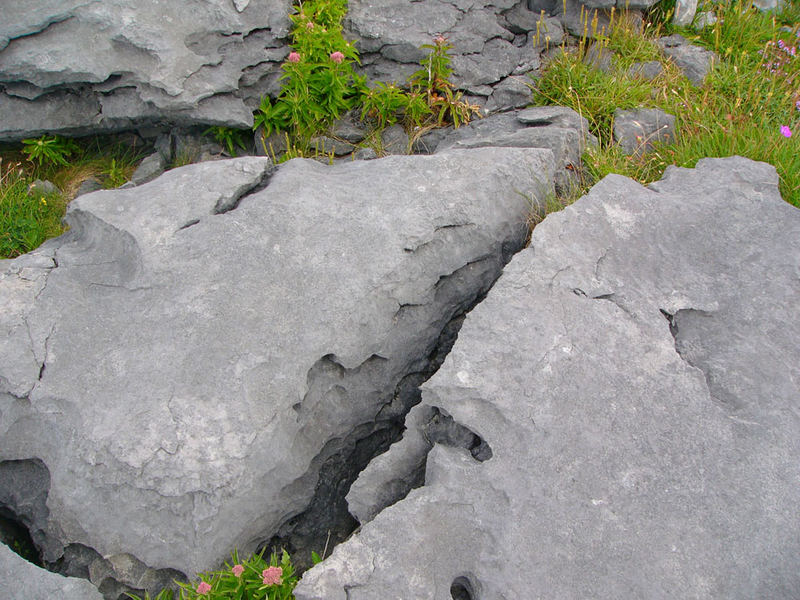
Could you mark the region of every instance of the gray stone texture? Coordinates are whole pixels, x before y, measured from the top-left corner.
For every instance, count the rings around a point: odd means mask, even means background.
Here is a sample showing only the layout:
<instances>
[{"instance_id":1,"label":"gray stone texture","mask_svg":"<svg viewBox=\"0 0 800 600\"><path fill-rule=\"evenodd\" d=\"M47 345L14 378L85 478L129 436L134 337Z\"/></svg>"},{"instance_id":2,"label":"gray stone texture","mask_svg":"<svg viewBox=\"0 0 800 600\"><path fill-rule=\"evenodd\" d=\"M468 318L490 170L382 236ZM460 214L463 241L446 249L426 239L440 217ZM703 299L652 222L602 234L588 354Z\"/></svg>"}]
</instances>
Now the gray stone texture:
<instances>
[{"instance_id":1,"label":"gray stone texture","mask_svg":"<svg viewBox=\"0 0 800 600\"><path fill-rule=\"evenodd\" d=\"M277 71L286 53L290 3L285 0L261 0L249 3L241 12L230 0L161 1L132 4L123 0L96 2L85 0L40 0L22 3L4 3L0 34L0 139L17 139L46 132L75 133L127 128L142 123L165 120L180 124L196 122L246 128L252 124L252 102L264 92L262 77L245 81L248 70L266 68L264 75Z\"/></svg>"},{"instance_id":2,"label":"gray stone texture","mask_svg":"<svg viewBox=\"0 0 800 600\"><path fill-rule=\"evenodd\" d=\"M797 414L800 395L800 323L796 308L800 303L800 212L779 198L777 174L772 166L737 157L701 160L695 169L668 168L663 179L647 188L619 175L609 175L574 205L547 217L533 232L531 247L515 256L485 300L467 316L456 343L441 369L423 386L423 401L409 416L407 437L376 460L399 471L376 480L373 493L365 493L359 481L353 486L353 510L365 520L360 530L321 564L307 572L294 592L297 600L452 599L451 590L475 599L524 598L672 599L677 598L792 598L800 587L800 421ZM460 436L439 437L425 459L424 484L398 501L389 488L392 474L401 496L427 445L424 426L435 411L474 433L469 452ZM482 443L491 449L491 458L474 453Z\"/></svg>"},{"instance_id":3,"label":"gray stone texture","mask_svg":"<svg viewBox=\"0 0 800 600\"><path fill-rule=\"evenodd\" d=\"M588 121L569 108L556 106L533 107L514 113L501 113L473 121L466 125L446 132L434 147L436 151L454 148L501 147L517 147L548 148L554 153L556 167L555 180L556 189L561 192L568 191L574 181L581 164L581 155L589 144L593 145L598 142L588 129Z\"/></svg>"},{"instance_id":4,"label":"gray stone texture","mask_svg":"<svg viewBox=\"0 0 800 600\"><path fill-rule=\"evenodd\" d=\"M628 77L640 77L647 80L653 80L663 73L663 65L658 61L647 61L645 62L637 62L632 64L627 71Z\"/></svg>"},{"instance_id":5,"label":"gray stone texture","mask_svg":"<svg viewBox=\"0 0 800 600\"><path fill-rule=\"evenodd\" d=\"M685 38L676 33L659 39L655 42L660 46L663 54L671 59L681 70L693 85L700 86L717 60L717 56L714 52L692 44Z\"/></svg>"},{"instance_id":6,"label":"gray stone texture","mask_svg":"<svg viewBox=\"0 0 800 600\"><path fill-rule=\"evenodd\" d=\"M625 109L617 109L614 113L613 136L625 154L640 156L652 150L654 142L667 143L675 141L675 116L654 108Z\"/></svg>"},{"instance_id":7,"label":"gray stone texture","mask_svg":"<svg viewBox=\"0 0 800 600\"><path fill-rule=\"evenodd\" d=\"M166 160L161 152L156 152L144 158L131 176L131 181L136 185L140 185L153 180L163 173L166 167Z\"/></svg>"},{"instance_id":8,"label":"gray stone texture","mask_svg":"<svg viewBox=\"0 0 800 600\"><path fill-rule=\"evenodd\" d=\"M0 282L0 461L40 461L49 471L47 510L29 516L47 561L56 561L69 548L87 548L90 577L107 582L152 578L153 569L176 569L188 575L217 567L233 548L246 555L311 502L321 465L355 432L368 432L389 419L401 419L412 399L402 384L406 376L424 369L444 327L487 291L512 253L524 244L526 217L552 193L553 153L547 149L483 148L419 156L398 156L325 167L312 160L294 159L274 169L267 159L253 157L198 164L171 170L152 182L126 190L101 191L74 199L67 214L70 232L17 259L3 262ZM19 514L19 500L5 505Z\"/></svg>"},{"instance_id":9,"label":"gray stone texture","mask_svg":"<svg viewBox=\"0 0 800 600\"><path fill-rule=\"evenodd\" d=\"M6 600L43 600L52 598L62 600L102 600L103 597L91 583L85 580L72 577L65 577L38 567L17 555L6 546L0 543L0 581L2 581L2 597Z\"/></svg>"}]
</instances>

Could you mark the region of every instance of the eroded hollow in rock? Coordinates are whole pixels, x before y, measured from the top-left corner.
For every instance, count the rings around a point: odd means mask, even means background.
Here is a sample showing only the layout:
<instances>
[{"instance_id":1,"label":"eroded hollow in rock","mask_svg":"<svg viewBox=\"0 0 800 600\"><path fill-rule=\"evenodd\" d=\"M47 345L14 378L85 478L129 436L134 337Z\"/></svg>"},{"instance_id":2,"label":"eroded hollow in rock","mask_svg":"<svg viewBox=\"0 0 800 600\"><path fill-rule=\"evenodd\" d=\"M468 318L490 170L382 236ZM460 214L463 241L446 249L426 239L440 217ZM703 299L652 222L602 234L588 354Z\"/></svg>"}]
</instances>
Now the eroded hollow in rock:
<instances>
[{"instance_id":1,"label":"eroded hollow in rock","mask_svg":"<svg viewBox=\"0 0 800 600\"><path fill-rule=\"evenodd\" d=\"M433 407L434 414L423 430L425 437L432 443L439 443L450 446L463 448L469 451L473 458L480 463L490 459L493 454L490 445L473 431L457 422L449 415L437 407Z\"/></svg>"},{"instance_id":2,"label":"eroded hollow in rock","mask_svg":"<svg viewBox=\"0 0 800 600\"><path fill-rule=\"evenodd\" d=\"M450 588L450 593L453 600L478 600L478 597L475 592L475 587L467 576L460 576L455 578Z\"/></svg>"},{"instance_id":3,"label":"eroded hollow in rock","mask_svg":"<svg viewBox=\"0 0 800 600\"><path fill-rule=\"evenodd\" d=\"M314 496L306 510L286 520L276 534L258 547L266 553L286 549L292 556L294 565L300 573L312 566L311 551L329 554L335 545L347 539L358 526L358 522L349 512L346 497L353 482L374 457L384 452L403 436L405 418L410 409L421 401L420 385L429 379L441 366L454 344L467 313L483 300L513 252L509 244L504 244L498 257L489 257L468 265L439 280L436 293L436 302L450 307L450 317L437 327L438 335L426 354L410 362L413 367L398 380L391 396L384 399L374 421L360 424L344 437L330 442L315 460L320 470ZM355 369L346 370L329 355L318 361L309 373L308 389L325 390L325 394L344 395L358 389L360 381L348 382L347 378L374 377L387 365L385 359L374 355ZM481 438L443 413L436 411L436 418L431 423L430 434L436 441L467 448L476 460L482 461L492 457L491 449ZM308 393L301 403L293 407L299 419L315 409ZM413 478L412 487L398 491L404 496L412 489L424 483L424 466ZM429 311L430 307L406 304L398 312ZM465 295L465 287L474 291Z\"/></svg>"},{"instance_id":4,"label":"eroded hollow in rock","mask_svg":"<svg viewBox=\"0 0 800 600\"><path fill-rule=\"evenodd\" d=\"M45 523L49 512L46 501L50 486L50 473L44 463L37 458L19 460L0 461L0 540L25 559L39 566L43 565L42 549L44 542L44 532L39 529L38 525Z\"/></svg>"}]
</instances>

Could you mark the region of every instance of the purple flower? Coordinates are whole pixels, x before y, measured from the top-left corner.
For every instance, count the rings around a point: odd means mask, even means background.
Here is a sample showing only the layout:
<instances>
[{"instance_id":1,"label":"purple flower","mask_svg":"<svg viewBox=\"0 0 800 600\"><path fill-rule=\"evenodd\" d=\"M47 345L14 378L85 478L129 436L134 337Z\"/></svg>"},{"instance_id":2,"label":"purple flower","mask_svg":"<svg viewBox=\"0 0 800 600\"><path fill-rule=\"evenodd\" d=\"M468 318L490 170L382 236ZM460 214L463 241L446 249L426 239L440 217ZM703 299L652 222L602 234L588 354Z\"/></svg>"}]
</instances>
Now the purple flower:
<instances>
[{"instance_id":1,"label":"purple flower","mask_svg":"<svg viewBox=\"0 0 800 600\"><path fill-rule=\"evenodd\" d=\"M792 134L790 127L786 125L782 125L780 128L780 132L784 137L789 138L793 135Z\"/></svg>"},{"instance_id":2,"label":"purple flower","mask_svg":"<svg viewBox=\"0 0 800 600\"><path fill-rule=\"evenodd\" d=\"M797 100L795 103L796 110L800 111L800 100Z\"/></svg>"},{"instance_id":3,"label":"purple flower","mask_svg":"<svg viewBox=\"0 0 800 600\"><path fill-rule=\"evenodd\" d=\"M778 40L778 42L777 43L779 48L782 49L785 47L785 42L784 44L783 40Z\"/></svg>"},{"instance_id":4,"label":"purple flower","mask_svg":"<svg viewBox=\"0 0 800 600\"><path fill-rule=\"evenodd\" d=\"M344 59L344 55L342 52L336 51L330 54L330 59L334 62L338 64L342 63L343 59Z\"/></svg>"}]
</instances>

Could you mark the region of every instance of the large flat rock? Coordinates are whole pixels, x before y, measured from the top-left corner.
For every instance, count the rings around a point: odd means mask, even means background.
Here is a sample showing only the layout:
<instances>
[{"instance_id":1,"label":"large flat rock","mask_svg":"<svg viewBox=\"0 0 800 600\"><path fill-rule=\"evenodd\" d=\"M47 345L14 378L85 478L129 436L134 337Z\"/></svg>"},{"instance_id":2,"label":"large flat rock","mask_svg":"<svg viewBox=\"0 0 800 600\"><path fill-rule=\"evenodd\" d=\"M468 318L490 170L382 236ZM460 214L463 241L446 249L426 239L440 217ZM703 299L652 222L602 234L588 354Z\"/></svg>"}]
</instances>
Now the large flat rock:
<instances>
[{"instance_id":1,"label":"large flat rock","mask_svg":"<svg viewBox=\"0 0 800 600\"><path fill-rule=\"evenodd\" d=\"M776 171L769 165L737 157L701 160L694 169L669 168L662 180L646 188L621 176L609 175L573 206L548 217L534 230L531 247L515 256L485 300L471 312L442 368L423 387L423 401L408 417L405 437L364 471L372 486L353 485L350 503L364 523L360 531L304 576L295 593L298 600L569 598L791 598L800 591L800 320L796 311L800 303L800 211L780 200ZM407 472L425 464L424 484L400 500L391 494L392 483L414 480Z\"/></svg>"},{"instance_id":2,"label":"large flat rock","mask_svg":"<svg viewBox=\"0 0 800 600\"><path fill-rule=\"evenodd\" d=\"M524 244L528 211L552 192L553 156L549 150L488 148L327 166L300 158L274 169L266 158L246 158L186 166L133 189L89 193L72 202L67 217L71 231L30 254L4 263L0 291L0 463L17 461L40 481L30 495L39 499L44 485L47 507L25 517L48 561L55 561L68 544L91 548L104 557L133 557L152 567L177 569L187 574L216 567L235 547L244 554L272 536L280 525L306 508L313 495L321 465L351 436L372 431L409 408L403 385L407 376L423 371L444 327L489 289L507 259ZM10 506L21 517L27 506Z\"/></svg>"}]
</instances>

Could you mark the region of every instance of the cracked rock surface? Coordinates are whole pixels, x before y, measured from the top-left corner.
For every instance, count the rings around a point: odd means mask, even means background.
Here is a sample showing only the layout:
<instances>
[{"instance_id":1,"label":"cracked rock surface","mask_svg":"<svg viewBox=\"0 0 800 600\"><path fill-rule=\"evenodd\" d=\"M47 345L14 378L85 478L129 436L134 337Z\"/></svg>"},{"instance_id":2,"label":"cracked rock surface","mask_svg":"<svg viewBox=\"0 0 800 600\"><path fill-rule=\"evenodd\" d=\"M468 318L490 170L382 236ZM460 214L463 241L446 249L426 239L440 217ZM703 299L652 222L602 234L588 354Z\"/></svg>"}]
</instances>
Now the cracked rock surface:
<instances>
[{"instance_id":1,"label":"cracked rock surface","mask_svg":"<svg viewBox=\"0 0 800 600\"><path fill-rule=\"evenodd\" d=\"M622 176L609 175L573 206L547 217L534 231L530 248L516 255L484 301L467 316L456 343L440 370L422 387L423 402L408 415L406 436L363 473L370 485L357 480L348 499L364 525L321 564L306 573L295 591L297 600L592 598L789 598L800 590L800 345L800 250L800 211L780 200L774 167L737 157L701 160L694 169L669 167L663 179L646 188ZM430 418L437 412L475 434L492 452L483 462L453 437L430 436ZM423 463L425 484L408 491Z\"/></svg>"},{"instance_id":2,"label":"cracked rock surface","mask_svg":"<svg viewBox=\"0 0 800 600\"><path fill-rule=\"evenodd\" d=\"M405 376L422 370L444 327L490 288L509 256L524 244L530 200L543 205L541 182L553 181L554 160L550 150L485 148L326 166L300 158L274 169L266 158L242 158L181 167L137 188L84 194L71 203L67 217L71 230L30 254L2 263L0 290L0 460L47 466L50 481L46 509L26 516L48 563L58 559L66 546L159 569L176 569L188 575L217 567L235 547L245 555L310 503L321 465L354 430L368 435L381 419L401 419L408 407L398 391ZM19 515L25 507L8 506Z\"/></svg>"}]
</instances>

